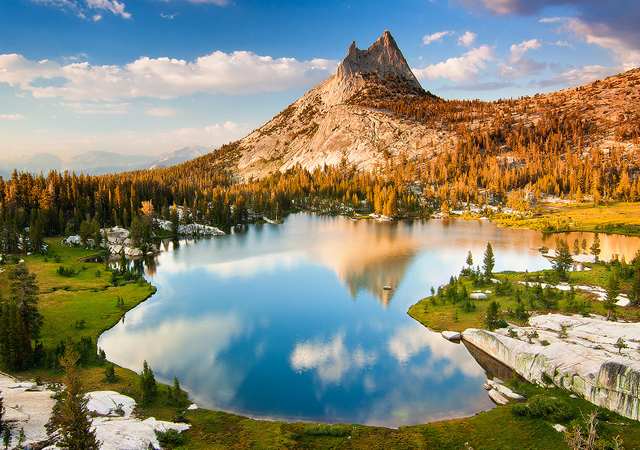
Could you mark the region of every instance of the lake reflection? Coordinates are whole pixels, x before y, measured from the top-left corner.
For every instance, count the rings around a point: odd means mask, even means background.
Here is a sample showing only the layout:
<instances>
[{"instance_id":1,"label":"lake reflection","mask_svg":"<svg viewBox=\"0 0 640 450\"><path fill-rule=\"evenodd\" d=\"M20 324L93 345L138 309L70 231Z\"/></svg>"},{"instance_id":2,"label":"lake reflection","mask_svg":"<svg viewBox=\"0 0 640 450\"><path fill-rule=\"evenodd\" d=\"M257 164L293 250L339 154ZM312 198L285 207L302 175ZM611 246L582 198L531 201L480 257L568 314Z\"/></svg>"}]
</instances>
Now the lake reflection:
<instances>
[{"instance_id":1,"label":"lake reflection","mask_svg":"<svg viewBox=\"0 0 640 450\"><path fill-rule=\"evenodd\" d=\"M540 232L499 228L486 221L441 221L381 223L299 214L289 216L283 225L253 225L223 237L181 242L177 249L167 242L166 249L147 270L159 292L126 315L126 320L101 336L99 346L106 351L108 359L138 372L146 358L158 379L171 383L174 375L199 405L254 417L304 421L339 422L399 426L468 415L493 407L482 386L486 374L462 345L451 344L407 316L409 306L460 271L470 249L478 265L489 240L496 254L496 270L537 270L551 266L534 248L543 245Z\"/></svg>"}]
</instances>

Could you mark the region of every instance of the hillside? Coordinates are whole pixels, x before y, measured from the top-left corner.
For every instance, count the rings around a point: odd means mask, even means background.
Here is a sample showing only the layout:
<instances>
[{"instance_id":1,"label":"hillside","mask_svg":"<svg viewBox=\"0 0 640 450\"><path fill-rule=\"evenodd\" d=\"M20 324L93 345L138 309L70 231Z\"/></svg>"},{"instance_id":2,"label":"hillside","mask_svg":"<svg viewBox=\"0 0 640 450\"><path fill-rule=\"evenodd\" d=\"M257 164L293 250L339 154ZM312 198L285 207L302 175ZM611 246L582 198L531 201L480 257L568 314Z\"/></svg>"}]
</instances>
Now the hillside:
<instances>
[{"instance_id":1,"label":"hillside","mask_svg":"<svg viewBox=\"0 0 640 450\"><path fill-rule=\"evenodd\" d=\"M351 98L358 92L371 90L373 85L379 89L400 88L402 98L407 101L418 98L436 101L435 97L424 91L415 77L390 33L386 32L366 50L359 50L353 42L346 56L333 76L308 92L266 124L240 141L241 155L237 162L237 169L243 178L264 176L277 170L285 170L299 164L304 168L309 169L326 164L339 164L343 159L364 169L371 170L383 159L384 152L394 153L410 150L414 151L422 149L430 142L441 142L437 132L424 124L408 121L382 110L351 103Z\"/></svg>"},{"instance_id":2,"label":"hillside","mask_svg":"<svg viewBox=\"0 0 640 450\"><path fill-rule=\"evenodd\" d=\"M532 160L542 158L538 146L550 152L570 153L579 158L593 157L592 151L615 149L623 152L625 161L635 165L640 144L640 68L579 87L542 95L493 102L444 100L424 90L414 76L390 32L386 32L366 50L360 50L352 43L345 58L333 76L311 90L263 126L233 145L236 149L232 170L242 179L261 177L299 165L306 169L346 162L365 170L383 167L388 160L397 163L412 161L424 168L426 163L466 145L475 147L480 157L491 155L510 164L530 164Z\"/></svg>"}]
</instances>

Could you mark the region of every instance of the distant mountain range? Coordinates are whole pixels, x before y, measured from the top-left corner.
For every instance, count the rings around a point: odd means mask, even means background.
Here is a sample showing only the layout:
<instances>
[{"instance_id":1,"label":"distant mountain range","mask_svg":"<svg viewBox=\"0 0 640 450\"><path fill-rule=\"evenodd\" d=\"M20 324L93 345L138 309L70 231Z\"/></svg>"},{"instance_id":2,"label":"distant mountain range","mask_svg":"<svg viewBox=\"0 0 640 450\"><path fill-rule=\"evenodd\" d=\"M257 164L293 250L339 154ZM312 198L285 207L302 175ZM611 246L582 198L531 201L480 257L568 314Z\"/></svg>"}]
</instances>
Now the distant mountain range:
<instances>
[{"instance_id":1,"label":"distant mountain range","mask_svg":"<svg viewBox=\"0 0 640 450\"><path fill-rule=\"evenodd\" d=\"M6 179L11 176L14 169L24 172L47 174L50 170L65 171L94 175L98 175L173 166L209 153L213 150L213 147L192 145L170 153L166 152L158 156L142 155L125 155L113 152L97 151L86 152L72 157L67 160L63 160L57 156L43 152L30 155L16 157L9 159L0 159L0 176Z\"/></svg>"}]
</instances>

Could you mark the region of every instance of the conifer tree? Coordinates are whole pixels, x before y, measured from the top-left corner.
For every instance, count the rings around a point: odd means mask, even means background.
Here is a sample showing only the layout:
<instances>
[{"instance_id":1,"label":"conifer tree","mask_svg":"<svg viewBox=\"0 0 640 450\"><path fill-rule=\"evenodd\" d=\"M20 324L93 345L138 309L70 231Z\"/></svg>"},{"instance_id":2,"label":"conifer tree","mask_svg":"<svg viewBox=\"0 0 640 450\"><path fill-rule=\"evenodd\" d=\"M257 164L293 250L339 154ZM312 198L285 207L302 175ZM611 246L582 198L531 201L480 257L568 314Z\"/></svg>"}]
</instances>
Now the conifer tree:
<instances>
[{"instance_id":1,"label":"conifer tree","mask_svg":"<svg viewBox=\"0 0 640 450\"><path fill-rule=\"evenodd\" d=\"M152 370L149 366L146 360L143 363L143 369L140 375L140 386L142 391L142 395L141 404L148 404L157 394L157 384Z\"/></svg>"},{"instance_id":2,"label":"conifer tree","mask_svg":"<svg viewBox=\"0 0 640 450\"><path fill-rule=\"evenodd\" d=\"M485 325L488 329L492 331L496 329L498 323L501 319L498 301L492 300L489 304L487 310L485 321Z\"/></svg>"},{"instance_id":3,"label":"conifer tree","mask_svg":"<svg viewBox=\"0 0 640 450\"><path fill-rule=\"evenodd\" d=\"M484 255L483 266L485 277L488 281L491 278L493 269L495 266L495 260L494 255L491 244L488 242Z\"/></svg>"},{"instance_id":4,"label":"conifer tree","mask_svg":"<svg viewBox=\"0 0 640 450\"><path fill-rule=\"evenodd\" d=\"M569 277L567 273L573 263L573 258L570 251L568 243L563 239L558 239L556 246L556 257L552 265L558 276L561 280L565 280Z\"/></svg>"},{"instance_id":5,"label":"conifer tree","mask_svg":"<svg viewBox=\"0 0 640 450\"><path fill-rule=\"evenodd\" d=\"M607 320L609 320L615 311L616 307L616 299L620 293L620 283L618 278L614 272L609 277L606 288L606 296L603 305L608 311L607 316Z\"/></svg>"},{"instance_id":6,"label":"conifer tree","mask_svg":"<svg viewBox=\"0 0 640 450\"><path fill-rule=\"evenodd\" d=\"M0 303L0 360L9 367L13 369L20 369L24 368L28 356L30 352L30 348L23 320L16 303L13 299L6 302Z\"/></svg>"},{"instance_id":7,"label":"conifer tree","mask_svg":"<svg viewBox=\"0 0 640 450\"><path fill-rule=\"evenodd\" d=\"M56 447L67 450L98 450L100 446L95 434L95 430L91 430L91 423L88 416L89 412L87 408L88 399L83 390L77 363L80 355L68 345L59 363L65 372L63 379L65 389L60 393L56 403L53 408L51 419L47 424L48 436L57 438Z\"/></svg>"},{"instance_id":8,"label":"conifer tree","mask_svg":"<svg viewBox=\"0 0 640 450\"><path fill-rule=\"evenodd\" d=\"M16 303L23 320L30 351L31 347L31 338L37 338L42 324L43 317L39 312L37 306L37 295L39 291L39 287L35 280L35 274L30 274L27 266L23 263L17 265L11 269L8 276L11 281L11 297Z\"/></svg>"}]
</instances>

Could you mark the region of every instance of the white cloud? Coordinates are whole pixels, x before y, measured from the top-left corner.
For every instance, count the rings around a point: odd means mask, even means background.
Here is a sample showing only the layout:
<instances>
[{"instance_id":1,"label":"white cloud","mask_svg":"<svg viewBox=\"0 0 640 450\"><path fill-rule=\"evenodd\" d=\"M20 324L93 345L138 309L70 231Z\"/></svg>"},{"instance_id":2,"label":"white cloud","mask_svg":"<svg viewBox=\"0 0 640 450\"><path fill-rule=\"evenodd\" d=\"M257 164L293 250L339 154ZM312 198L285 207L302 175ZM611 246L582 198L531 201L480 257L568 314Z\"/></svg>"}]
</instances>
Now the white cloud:
<instances>
[{"instance_id":1,"label":"white cloud","mask_svg":"<svg viewBox=\"0 0 640 450\"><path fill-rule=\"evenodd\" d=\"M640 66L640 47L635 40L630 39L629 33L626 33L607 24L601 23L589 23L583 20L576 18L566 19L564 25L566 29L574 33L583 39L588 43L597 45L610 50L614 53L615 60L621 62L624 70L628 70Z\"/></svg>"},{"instance_id":2,"label":"white cloud","mask_svg":"<svg viewBox=\"0 0 640 450\"><path fill-rule=\"evenodd\" d=\"M550 8L567 5L577 12L573 18L561 17L544 17L538 20L542 23L562 23L560 30L573 32L588 43L594 44L612 51L615 59L623 64L625 71L640 65L640 14L640 9L636 5L635 0L484 0L457 0L464 6L471 10L486 10L499 15L514 15L529 16L540 13L548 7Z\"/></svg>"},{"instance_id":3,"label":"white cloud","mask_svg":"<svg viewBox=\"0 0 640 450\"><path fill-rule=\"evenodd\" d=\"M599 65L593 65L589 66L582 66L575 68L563 73L552 79L541 82L540 86L544 87L557 85L562 86L580 86L594 81L600 79L602 79L620 72L621 68L617 67L617 68L606 67Z\"/></svg>"},{"instance_id":4,"label":"white cloud","mask_svg":"<svg viewBox=\"0 0 640 450\"><path fill-rule=\"evenodd\" d=\"M472 49L460 57L454 58L450 58L443 62L428 66L422 69L412 69L415 75L421 79L436 79L442 77L450 80L454 82L462 82L476 79L480 71L486 68L486 61L493 61L497 59L491 47L484 45L480 47Z\"/></svg>"},{"instance_id":5,"label":"white cloud","mask_svg":"<svg viewBox=\"0 0 640 450\"><path fill-rule=\"evenodd\" d=\"M32 2L55 7L72 12L81 18L86 19L88 15L91 15L92 20L97 21L102 18L102 14L94 12L97 11L108 11L116 15L126 19L131 19L131 14L125 11L125 7L124 3L114 0L31 0Z\"/></svg>"},{"instance_id":6,"label":"white cloud","mask_svg":"<svg viewBox=\"0 0 640 450\"><path fill-rule=\"evenodd\" d=\"M452 31L442 31L429 35L425 35L423 38L423 45L427 45L433 42L440 41L441 41L444 36L451 35L455 33Z\"/></svg>"},{"instance_id":7,"label":"white cloud","mask_svg":"<svg viewBox=\"0 0 640 450\"><path fill-rule=\"evenodd\" d=\"M50 98L59 97L70 100L110 101L143 97L150 97L167 99L201 92L234 94L238 95L278 91L283 91L292 88L311 87L331 75L337 66L335 61L317 59L301 62L291 58L273 58L244 51L239 51L228 54L218 51L209 55L201 57L192 62L164 57L153 59L144 57L124 66L105 65L101 66L80 62L63 65L45 60L38 62L29 60L18 54L0 55L0 82L16 86L38 98ZM36 85L35 80L63 78L63 85L49 86Z\"/></svg>"},{"instance_id":8,"label":"white cloud","mask_svg":"<svg viewBox=\"0 0 640 450\"><path fill-rule=\"evenodd\" d=\"M468 47L470 47L475 41L478 35L474 33L469 31L466 31L458 40L458 45L462 45Z\"/></svg>"},{"instance_id":9,"label":"white cloud","mask_svg":"<svg viewBox=\"0 0 640 450\"><path fill-rule=\"evenodd\" d=\"M510 79L526 76L538 74L547 67L547 63L541 62L537 62L530 58L523 56L530 50L536 50L541 47L541 43L535 38L530 40L521 42L520 44L513 44L510 48L509 63L512 65L501 64L497 72L497 76Z\"/></svg>"},{"instance_id":10,"label":"white cloud","mask_svg":"<svg viewBox=\"0 0 640 450\"><path fill-rule=\"evenodd\" d=\"M532 49L539 49L541 46L537 39L532 39L530 40L521 42L520 44L515 44L511 45L510 50L510 54L509 61L511 64L515 64L520 61L523 57L525 53Z\"/></svg>"},{"instance_id":11,"label":"white cloud","mask_svg":"<svg viewBox=\"0 0 640 450\"><path fill-rule=\"evenodd\" d=\"M562 21L564 19L561 17L545 17L547 18L542 18L538 21L541 23L554 23Z\"/></svg>"},{"instance_id":12,"label":"white cloud","mask_svg":"<svg viewBox=\"0 0 640 450\"><path fill-rule=\"evenodd\" d=\"M20 114L0 114L0 119L11 120L16 120L25 119L25 116L24 116Z\"/></svg>"}]
</instances>

